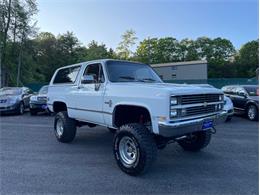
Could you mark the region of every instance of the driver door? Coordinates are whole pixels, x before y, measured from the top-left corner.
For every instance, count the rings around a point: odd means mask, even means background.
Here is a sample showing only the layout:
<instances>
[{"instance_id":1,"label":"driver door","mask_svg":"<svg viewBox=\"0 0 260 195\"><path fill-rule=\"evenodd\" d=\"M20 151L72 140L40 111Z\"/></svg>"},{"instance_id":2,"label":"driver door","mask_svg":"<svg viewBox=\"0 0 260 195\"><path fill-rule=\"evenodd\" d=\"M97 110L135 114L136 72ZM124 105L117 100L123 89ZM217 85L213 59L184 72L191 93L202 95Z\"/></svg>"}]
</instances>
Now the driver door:
<instances>
[{"instance_id":1,"label":"driver door","mask_svg":"<svg viewBox=\"0 0 260 195\"><path fill-rule=\"evenodd\" d=\"M78 115L81 120L100 124L104 124L103 112L103 97L105 88L104 85L105 80L103 71L102 66L102 65L98 63L96 64L89 64L85 69L82 78L89 76L93 77L94 78L93 82L84 84L80 81L81 82L76 93L76 97L77 97L76 101Z\"/></svg>"}]
</instances>

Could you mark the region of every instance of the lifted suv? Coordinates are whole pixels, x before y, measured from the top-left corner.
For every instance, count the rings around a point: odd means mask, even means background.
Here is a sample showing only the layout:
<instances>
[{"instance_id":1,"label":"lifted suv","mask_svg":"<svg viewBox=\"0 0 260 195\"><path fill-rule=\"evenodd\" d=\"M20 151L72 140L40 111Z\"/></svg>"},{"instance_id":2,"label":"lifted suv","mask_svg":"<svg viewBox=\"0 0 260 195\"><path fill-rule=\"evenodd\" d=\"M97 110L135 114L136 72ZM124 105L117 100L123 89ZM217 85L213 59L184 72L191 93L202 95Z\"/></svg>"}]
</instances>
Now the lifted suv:
<instances>
[{"instance_id":1,"label":"lifted suv","mask_svg":"<svg viewBox=\"0 0 260 195\"><path fill-rule=\"evenodd\" d=\"M214 125L226 119L226 113L223 109L224 100L223 92L215 88L203 88L198 86L163 83L159 77L149 65L133 62L114 60L99 60L95 61L85 62L60 68L55 72L49 86L48 95L48 106L50 110L56 113L54 128L55 135L58 141L66 143L71 142L75 137L77 127L84 125L91 127L98 125L108 127L110 131L115 132L113 147L114 155L117 163L121 170L131 175L138 175L148 169L156 159L157 149L161 149L165 147L169 141L177 141L184 150L197 151L205 147L209 144L211 138L211 134L215 132Z\"/></svg>"}]
</instances>

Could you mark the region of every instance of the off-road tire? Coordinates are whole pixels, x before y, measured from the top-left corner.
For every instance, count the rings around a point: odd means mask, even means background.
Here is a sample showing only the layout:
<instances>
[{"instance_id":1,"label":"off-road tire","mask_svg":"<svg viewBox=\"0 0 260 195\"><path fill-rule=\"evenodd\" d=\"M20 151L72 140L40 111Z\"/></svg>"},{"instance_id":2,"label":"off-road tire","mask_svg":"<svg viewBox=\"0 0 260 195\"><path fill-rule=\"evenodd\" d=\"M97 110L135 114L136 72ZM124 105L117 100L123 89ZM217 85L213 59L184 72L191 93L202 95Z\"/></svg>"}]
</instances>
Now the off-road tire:
<instances>
[{"instance_id":1,"label":"off-road tire","mask_svg":"<svg viewBox=\"0 0 260 195\"><path fill-rule=\"evenodd\" d=\"M200 150L204 148L210 143L211 137L211 131L209 130L205 131L199 131L192 134L193 138L186 138L178 141L178 143L184 150L189 151L195 152Z\"/></svg>"},{"instance_id":2,"label":"off-road tire","mask_svg":"<svg viewBox=\"0 0 260 195\"><path fill-rule=\"evenodd\" d=\"M135 123L131 123L133 124L128 124L121 126L119 130L116 134L114 138L113 145L113 150L116 162L122 171L130 175L135 176L141 174L145 172L149 169L156 159L157 155L157 147L154 139L148 129L143 125ZM128 138L132 139L137 151L136 160L131 164L126 165L120 153L120 141L124 138Z\"/></svg>"},{"instance_id":3,"label":"off-road tire","mask_svg":"<svg viewBox=\"0 0 260 195\"><path fill-rule=\"evenodd\" d=\"M56 137L58 141L64 143L68 143L72 142L76 135L76 129L77 131L76 125L76 121L73 119L69 118L67 112L65 111L61 111L63 112L58 112L55 117L54 122L54 132ZM57 133L59 132L57 128L57 123L60 121L63 128L63 132L61 133Z\"/></svg>"},{"instance_id":4,"label":"off-road tire","mask_svg":"<svg viewBox=\"0 0 260 195\"><path fill-rule=\"evenodd\" d=\"M258 113L259 115L257 107L255 105L251 104L247 107L246 114L248 119L252 121L257 121L258 119ZM253 116L251 113L250 115L250 112L254 112Z\"/></svg>"}]
</instances>

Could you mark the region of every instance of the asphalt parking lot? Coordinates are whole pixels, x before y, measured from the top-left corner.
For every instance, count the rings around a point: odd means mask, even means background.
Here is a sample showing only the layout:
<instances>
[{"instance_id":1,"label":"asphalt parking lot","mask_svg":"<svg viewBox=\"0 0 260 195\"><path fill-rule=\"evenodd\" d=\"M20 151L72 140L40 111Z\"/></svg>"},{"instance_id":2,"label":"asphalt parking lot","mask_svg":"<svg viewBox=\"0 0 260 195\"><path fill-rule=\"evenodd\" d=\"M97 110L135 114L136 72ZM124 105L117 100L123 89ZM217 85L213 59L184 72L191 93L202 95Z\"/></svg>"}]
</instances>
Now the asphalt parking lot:
<instances>
[{"instance_id":1,"label":"asphalt parking lot","mask_svg":"<svg viewBox=\"0 0 260 195\"><path fill-rule=\"evenodd\" d=\"M27 113L22 116L0 116L1 155L0 166L1 189L0 194L70 194L91 194L95 193L106 194L148 194L152 193L159 194L165 193L184 194L258 194L258 122L252 122L240 117L234 117L232 121L217 127L217 134L213 136L211 143L207 148L198 153L185 152L176 144L172 144L158 153L158 158L152 169L144 175L137 177L132 177L125 174L116 166L112 151L112 144L113 135L105 128L98 127L94 128L83 127L78 129L77 137L73 143L69 144L57 143L52 130L53 126L53 117L47 116L38 116L32 117Z\"/></svg>"}]
</instances>

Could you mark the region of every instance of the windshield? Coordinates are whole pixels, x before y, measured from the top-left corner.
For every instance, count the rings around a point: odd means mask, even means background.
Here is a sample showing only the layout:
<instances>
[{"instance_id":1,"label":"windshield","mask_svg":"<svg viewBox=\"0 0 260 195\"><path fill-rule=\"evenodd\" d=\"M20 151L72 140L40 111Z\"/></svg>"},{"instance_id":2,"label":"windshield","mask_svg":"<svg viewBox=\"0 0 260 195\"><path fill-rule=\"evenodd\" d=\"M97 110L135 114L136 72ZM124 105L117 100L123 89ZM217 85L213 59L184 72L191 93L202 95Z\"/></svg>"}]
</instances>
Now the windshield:
<instances>
[{"instance_id":1,"label":"windshield","mask_svg":"<svg viewBox=\"0 0 260 195\"><path fill-rule=\"evenodd\" d=\"M248 86L244 87L245 89L249 95L250 96L259 96L259 87L257 86Z\"/></svg>"},{"instance_id":2,"label":"windshield","mask_svg":"<svg viewBox=\"0 0 260 195\"><path fill-rule=\"evenodd\" d=\"M141 64L137 63L120 61L108 61L107 64L107 69L109 80L112 82L162 82L158 75L157 75L151 67L145 64Z\"/></svg>"},{"instance_id":3,"label":"windshield","mask_svg":"<svg viewBox=\"0 0 260 195\"><path fill-rule=\"evenodd\" d=\"M22 92L23 91L19 88L3 88L1 89L0 90L0 95L20 95Z\"/></svg>"},{"instance_id":4,"label":"windshield","mask_svg":"<svg viewBox=\"0 0 260 195\"><path fill-rule=\"evenodd\" d=\"M39 94L47 94L48 92L48 86L44 86L39 90Z\"/></svg>"}]
</instances>

